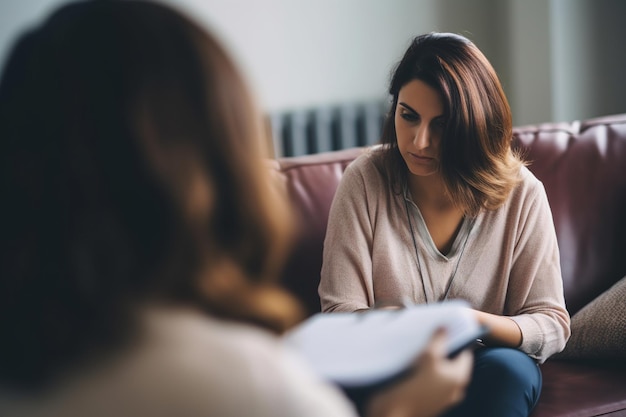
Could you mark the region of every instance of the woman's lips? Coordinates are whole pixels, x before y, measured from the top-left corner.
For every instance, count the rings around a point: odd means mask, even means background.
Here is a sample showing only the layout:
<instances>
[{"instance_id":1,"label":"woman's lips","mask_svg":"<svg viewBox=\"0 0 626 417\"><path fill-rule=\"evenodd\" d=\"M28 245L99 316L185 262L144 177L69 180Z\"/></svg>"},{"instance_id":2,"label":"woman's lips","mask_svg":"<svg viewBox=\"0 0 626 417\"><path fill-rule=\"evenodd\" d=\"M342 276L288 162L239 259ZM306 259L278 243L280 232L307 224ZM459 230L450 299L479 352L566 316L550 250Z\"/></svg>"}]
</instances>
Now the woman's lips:
<instances>
[{"instance_id":1,"label":"woman's lips","mask_svg":"<svg viewBox=\"0 0 626 417\"><path fill-rule=\"evenodd\" d=\"M409 154L413 160L419 163L425 164L426 163L431 163L434 159L434 158L426 156L416 154L409 152Z\"/></svg>"}]
</instances>

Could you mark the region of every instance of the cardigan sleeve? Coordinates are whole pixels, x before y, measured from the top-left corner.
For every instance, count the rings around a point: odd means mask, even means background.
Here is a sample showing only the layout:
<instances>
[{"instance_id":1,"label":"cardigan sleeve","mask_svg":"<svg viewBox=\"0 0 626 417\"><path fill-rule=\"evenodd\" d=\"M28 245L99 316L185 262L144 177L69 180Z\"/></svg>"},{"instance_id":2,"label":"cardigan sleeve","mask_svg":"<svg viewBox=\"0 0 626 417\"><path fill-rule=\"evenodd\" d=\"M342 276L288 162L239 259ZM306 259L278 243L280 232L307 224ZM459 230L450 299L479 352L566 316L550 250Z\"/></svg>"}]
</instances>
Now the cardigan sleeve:
<instances>
[{"instance_id":1,"label":"cardigan sleeve","mask_svg":"<svg viewBox=\"0 0 626 417\"><path fill-rule=\"evenodd\" d=\"M529 195L522 209L518 232L515 244L515 254L510 274L510 284L507 310L516 312L511 318L516 322L521 330L523 340L520 349L540 362L544 362L549 356L562 350L570 335L570 317L565 307L559 252L553 219L543 184L537 181L534 194Z\"/></svg>"},{"instance_id":2,"label":"cardigan sleeve","mask_svg":"<svg viewBox=\"0 0 626 417\"><path fill-rule=\"evenodd\" d=\"M320 285L318 289L323 312L340 311L349 312L371 307L374 303L371 250L372 246L373 230L368 210L367 195L376 186L365 180L363 171L358 168L364 160L365 155L351 164L345 171L331 205L327 230L324 243Z\"/></svg>"}]
</instances>

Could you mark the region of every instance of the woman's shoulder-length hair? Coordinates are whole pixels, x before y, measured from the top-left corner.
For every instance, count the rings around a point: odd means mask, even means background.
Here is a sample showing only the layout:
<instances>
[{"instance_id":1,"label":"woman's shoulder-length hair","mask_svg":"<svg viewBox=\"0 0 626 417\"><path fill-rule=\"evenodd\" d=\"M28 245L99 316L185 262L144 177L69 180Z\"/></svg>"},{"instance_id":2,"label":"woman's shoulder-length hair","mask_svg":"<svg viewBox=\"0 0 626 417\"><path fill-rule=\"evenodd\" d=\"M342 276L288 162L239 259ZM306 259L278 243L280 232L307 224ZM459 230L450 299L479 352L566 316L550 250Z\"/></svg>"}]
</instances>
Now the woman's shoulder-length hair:
<instances>
[{"instance_id":1,"label":"woman's shoulder-length hair","mask_svg":"<svg viewBox=\"0 0 626 417\"><path fill-rule=\"evenodd\" d=\"M503 204L511 191L519 181L519 171L525 162L511 149L512 135L512 118L509 105L495 71L483 53L469 40L459 35L446 33L429 33L415 38L396 67L390 83L389 92L393 100L383 126L384 161L390 187L399 192L409 172L398 150L394 119L399 92L402 87L412 80L418 79L426 83L440 93L443 101L446 121L440 147L440 168L447 191L454 202L468 215L475 215L482 209L495 209Z\"/></svg>"}]
</instances>

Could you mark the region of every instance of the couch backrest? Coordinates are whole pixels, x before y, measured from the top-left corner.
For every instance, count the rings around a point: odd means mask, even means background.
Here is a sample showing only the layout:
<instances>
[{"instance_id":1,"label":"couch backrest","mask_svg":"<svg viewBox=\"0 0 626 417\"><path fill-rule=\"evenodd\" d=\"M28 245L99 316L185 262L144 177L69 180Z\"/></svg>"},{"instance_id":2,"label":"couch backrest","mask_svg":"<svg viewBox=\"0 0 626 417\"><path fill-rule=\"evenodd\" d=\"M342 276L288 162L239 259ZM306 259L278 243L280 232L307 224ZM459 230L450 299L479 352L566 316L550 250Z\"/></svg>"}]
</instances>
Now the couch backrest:
<instances>
[{"instance_id":1,"label":"couch backrest","mask_svg":"<svg viewBox=\"0 0 626 417\"><path fill-rule=\"evenodd\" d=\"M574 313L626 274L626 114L569 123L552 123L514 128L514 146L521 148L530 162L529 167L545 186L552 210L559 243L566 301L570 314ZM323 242L330 205L344 170L362 151L362 147L345 150L297 157L278 158L276 167L284 178L287 190L299 220L298 236L282 277L283 284L301 299L310 315L320 310L317 292L322 258Z\"/></svg>"},{"instance_id":2,"label":"couch backrest","mask_svg":"<svg viewBox=\"0 0 626 417\"><path fill-rule=\"evenodd\" d=\"M570 123L546 124L515 129L516 143L526 148L531 170L544 183L553 214L559 245L566 301L569 312L574 313L626 274L626 114Z\"/></svg>"}]
</instances>

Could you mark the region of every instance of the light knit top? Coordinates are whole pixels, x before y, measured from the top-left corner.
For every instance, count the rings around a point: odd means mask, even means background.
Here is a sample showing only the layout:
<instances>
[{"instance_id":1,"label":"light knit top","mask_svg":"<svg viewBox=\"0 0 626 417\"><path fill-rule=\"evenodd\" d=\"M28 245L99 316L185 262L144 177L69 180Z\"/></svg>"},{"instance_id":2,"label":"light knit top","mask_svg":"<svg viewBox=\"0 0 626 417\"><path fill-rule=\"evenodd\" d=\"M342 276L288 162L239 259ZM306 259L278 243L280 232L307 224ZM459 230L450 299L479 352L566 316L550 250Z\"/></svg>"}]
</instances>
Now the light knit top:
<instances>
[{"instance_id":1,"label":"light knit top","mask_svg":"<svg viewBox=\"0 0 626 417\"><path fill-rule=\"evenodd\" d=\"M276 337L256 327L216 319L192 309L157 308L146 310L145 334L140 343L120 356L89 371L85 370L57 384L55 388L39 396L16 396L0 389L0 415L16 417L113 417L172 417L240 417L244 416L267 417L357 417L354 408L338 390L322 381Z\"/></svg>"},{"instance_id":2,"label":"light knit top","mask_svg":"<svg viewBox=\"0 0 626 417\"><path fill-rule=\"evenodd\" d=\"M380 148L375 148L356 159L346 170L332 203L325 242L319 293L323 311L354 311L382 304L430 303L444 300L461 299L469 302L472 308L494 314L508 316L516 322L521 330L523 340L520 349L540 362L563 349L570 334L570 318L565 306L557 240L551 212L543 185L526 167L521 170L521 181L511 193L504 205L495 210L483 210L474 218L465 217L449 252L445 256L436 248L418 208L405 192L399 195L391 190L384 176Z\"/></svg>"}]
</instances>

